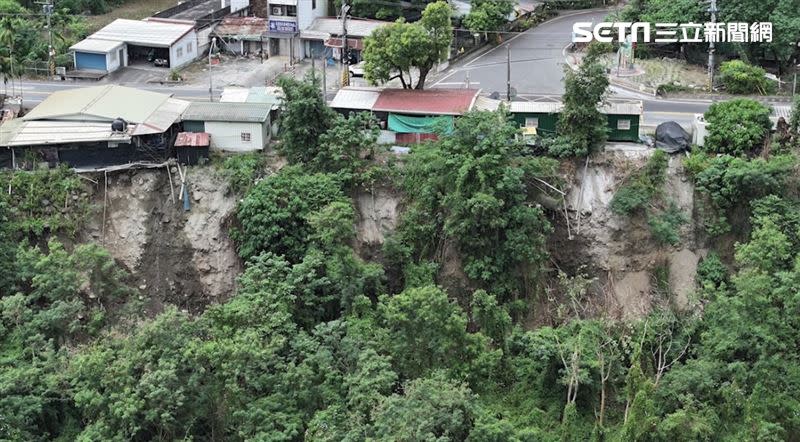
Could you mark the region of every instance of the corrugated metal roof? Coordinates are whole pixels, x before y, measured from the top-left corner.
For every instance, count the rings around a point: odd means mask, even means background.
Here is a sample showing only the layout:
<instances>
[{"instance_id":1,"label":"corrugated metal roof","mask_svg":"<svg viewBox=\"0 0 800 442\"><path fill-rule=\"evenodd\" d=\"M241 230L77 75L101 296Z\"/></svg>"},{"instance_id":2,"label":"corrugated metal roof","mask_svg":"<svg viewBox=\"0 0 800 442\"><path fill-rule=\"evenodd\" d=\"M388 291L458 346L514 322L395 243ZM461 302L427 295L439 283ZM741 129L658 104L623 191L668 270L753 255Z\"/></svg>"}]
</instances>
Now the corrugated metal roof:
<instances>
[{"instance_id":1,"label":"corrugated metal roof","mask_svg":"<svg viewBox=\"0 0 800 442\"><path fill-rule=\"evenodd\" d=\"M600 107L600 111L605 114L628 115L641 115L643 112L643 106L642 101L636 100L607 100L609 101Z\"/></svg>"},{"instance_id":2,"label":"corrugated metal roof","mask_svg":"<svg viewBox=\"0 0 800 442\"><path fill-rule=\"evenodd\" d=\"M157 108L142 122L138 124L132 134L135 136L162 133L166 131L176 122L180 120L182 113L186 110L189 105L188 101L173 98L169 98Z\"/></svg>"},{"instance_id":3,"label":"corrugated metal roof","mask_svg":"<svg viewBox=\"0 0 800 442\"><path fill-rule=\"evenodd\" d=\"M118 41L98 39L90 37L75 44L69 48L71 51L75 51L97 53L108 53L122 46L125 43Z\"/></svg>"},{"instance_id":4,"label":"corrugated metal roof","mask_svg":"<svg viewBox=\"0 0 800 442\"><path fill-rule=\"evenodd\" d=\"M276 108L282 103L283 91L278 87L255 87L247 88L235 86L224 88L219 102L246 103L258 103L270 105L272 109Z\"/></svg>"},{"instance_id":5,"label":"corrugated metal roof","mask_svg":"<svg viewBox=\"0 0 800 442\"><path fill-rule=\"evenodd\" d=\"M130 132L134 128L130 125L127 133L112 132L110 123L97 123L54 121L23 121L18 124L7 128L0 137L1 146L34 146L88 142L102 142L106 141L119 142L128 142L131 138Z\"/></svg>"},{"instance_id":6,"label":"corrugated metal roof","mask_svg":"<svg viewBox=\"0 0 800 442\"><path fill-rule=\"evenodd\" d=\"M259 40L261 36L266 34L267 30L267 19L256 17L225 17L222 21L214 30L215 34L222 37L234 38L242 40L249 39Z\"/></svg>"},{"instance_id":7,"label":"corrugated metal roof","mask_svg":"<svg viewBox=\"0 0 800 442\"><path fill-rule=\"evenodd\" d=\"M207 121L230 122L264 122L267 120L271 107L267 105L255 103L236 103L214 102L192 102L184 112L181 118L185 121Z\"/></svg>"},{"instance_id":8,"label":"corrugated metal roof","mask_svg":"<svg viewBox=\"0 0 800 442\"><path fill-rule=\"evenodd\" d=\"M205 132L192 133L190 132L182 132L177 135L175 143L174 142L175 147L206 147L210 145L210 134Z\"/></svg>"},{"instance_id":9,"label":"corrugated metal roof","mask_svg":"<svg viewBox=\"0 0 800 442\"><path fill-rule=\"evenodd\" d=\"M459 115L471 110L480 91L475 89L431 89L427 90L405 89L383 89L373 107L373 111L378 111L420 115Z\"/></svg>"},{"instance_id":10,"label":"corrugated metal roof","mask_svg":"<svg viewBox=\"0 0 800 442\"><path fill-rule=\"evenodd\" d=\"M342 23L340 19L335 17L321 17L314 20L304 33L309 33L306 35L324 35L323 39L334 35L338 36L342 34ZM391 22L363 19L352 18L347 20L347 30L348 36L355 37L365 37L370 35L377 28L391 24Z\"/></svg>"},{"instance_id":11,"label":"corrugated metal roof","mask_svg":"<svg viewBox=\"0 0 800 442\"><path fill-rule=\"evenodd\" d=\"M772 116L777 119L783 117L787 121L789 121L791 114L791 106L785 105L787 106L773 106Z\"/></svg>"},{"instance_id":12,"label":"corrugated metal roof","mask_svg":"<svg viewBox=\"0 0 800 442\"><path fill-rule=\"evenodd\" d=\"M168 47L194 29L194 22L172 20L174 21L139 20L117 19L88 37L90 39L97 39L124 42L136 45L155 47Z\"/></svg>"},{"instance_id":13,"label":"corrugated metal roof","mask_svg":"<svg viewBox=\"0 0 800 442\"><path fill-rule=\"evenodd\" d=\"M483 111L497 111L501 102L500 100L493 99L482 96L478 96L475 102L475 109Z\"/></svg>"},{"instance_id":14,"label":"corrugated metal roof","mask_svg":"<svg viewBox=\"0 0 800 442\"><path fill-rule=\"evenodd\" d=\"M515 101L510 103L510 112L515 113L559 113L563 108L563 104L559 102L543 102L539 101L525 102L519 102Z\"/></svg>"},{"instance_id":15,"label":"corrugated metal roof","mask_svg":"<svg viewBox=\"0 0 800 442\"><path fill-rule=\"evenodd\" d=\"M142 123L170 98L170 95L114 85L104 85L58 91L50 95L23 118L28 121L37 120L59 120L110 121L116 118L122 118L131 123Z\"/></svg>"},{"instance_id":16,"label":"corrugated metal roof","mask_svg":"<svg viewBox=\"0 0 800 442\"><path fill-rule=\"evenodd\" d=\"M380 95L381 90L377 88L357 88L347 87L339 90L329 106L333 108L363 110L372 110Z\"/></svg>"}]
</instances>

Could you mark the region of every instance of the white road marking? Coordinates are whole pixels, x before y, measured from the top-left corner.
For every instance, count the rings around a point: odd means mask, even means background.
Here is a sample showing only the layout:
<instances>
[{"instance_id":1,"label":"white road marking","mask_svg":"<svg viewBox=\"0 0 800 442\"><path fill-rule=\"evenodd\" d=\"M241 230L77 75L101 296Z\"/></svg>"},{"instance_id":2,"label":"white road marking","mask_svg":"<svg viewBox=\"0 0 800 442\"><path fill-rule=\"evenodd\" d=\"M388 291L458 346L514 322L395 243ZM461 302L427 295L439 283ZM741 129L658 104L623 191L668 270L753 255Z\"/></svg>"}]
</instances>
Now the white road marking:
<instances>
[{"instance_id":1,"label":"white road marking","mask_svg":"<svg viewBox=\"0 0 800 442\"><path fill-rule=\"evenodd\" d=\"M468 67L475 62L489 54L501 49L503 49L506 44L510 44L514 40L533 31L534 28L529 31L523 32L504 42L502 46L498 46L482 54L471 60L459 68L455 68L454 70L438 81L434 83L431 87L435 87L446 80L454 74ZM599 12L602 10L586 10L584 11L579 11L556 17L550 20L541 23L540 25L553 23L576 15L581 15Z\"/></svg>"}]
</instances>

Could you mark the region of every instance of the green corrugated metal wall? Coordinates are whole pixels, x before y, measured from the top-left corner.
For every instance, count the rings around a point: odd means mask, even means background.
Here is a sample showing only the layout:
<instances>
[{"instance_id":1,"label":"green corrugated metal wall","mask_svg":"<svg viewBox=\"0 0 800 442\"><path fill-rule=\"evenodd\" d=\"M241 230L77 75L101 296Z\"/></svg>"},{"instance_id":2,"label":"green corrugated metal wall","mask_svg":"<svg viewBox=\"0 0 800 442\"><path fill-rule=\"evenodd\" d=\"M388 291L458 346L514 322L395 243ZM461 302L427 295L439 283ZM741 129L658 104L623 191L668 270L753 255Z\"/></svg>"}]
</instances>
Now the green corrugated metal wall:
<instances>
[{"instance_id":1,"label":"green corrugated metal wall","mask_svg":"<svg viewBox=\"0 0 800 442\"><path fill-rule=\"evenodd\" d=\"M607 117L609 133L609 141L626 141L637 142L639 139L639 133L640 117L637 115L625 115L609 114ZM539 118L539 128L537 132L541 135L552 135L556 134L559 115L554 113L513 113L512 118L520 127L525 126L525 118ZM627 120L631 120L630 129L626 130L617 129L619 120Z\"/></svg>"},{"instance_id":2,"label":"green corrugated metal wall","mask_svg":"<svg viewBox=\"0 0 800 442\"><path fill-rule=\"evenodd\" d=\"M204 122L200 121L183 121L184 132L191 132L196 133L205 132Z\"/></svg>"},{"instance_id":3,"label":"green corrugated metal wall","mask_svg":"<svg viewBox=\"0 0 800 442\"><path fill-rule=\"evenodd\" d=\"M554 113L553 114L545 113L514 113L512 115L515 122L522 128L525 124L525 118L539 118L537 133L540 135L554 135L556 132L559 115Z\"/></svg>"},{"instance_id":4,"label":"green corrugated metal wall","mask_svg":"<svg viewBox=\"0 0 800 442\"><path fill-rule=\"evenodd\" d=\"M607 117L608 121L609 135L608 137L609 141L626 141L635 142L639 140L639 116L635 115L626 115L608 114ZM630 128L626 130L618 129L618 122L621 120L630 120Z\"/></svg>"}]
</instances>

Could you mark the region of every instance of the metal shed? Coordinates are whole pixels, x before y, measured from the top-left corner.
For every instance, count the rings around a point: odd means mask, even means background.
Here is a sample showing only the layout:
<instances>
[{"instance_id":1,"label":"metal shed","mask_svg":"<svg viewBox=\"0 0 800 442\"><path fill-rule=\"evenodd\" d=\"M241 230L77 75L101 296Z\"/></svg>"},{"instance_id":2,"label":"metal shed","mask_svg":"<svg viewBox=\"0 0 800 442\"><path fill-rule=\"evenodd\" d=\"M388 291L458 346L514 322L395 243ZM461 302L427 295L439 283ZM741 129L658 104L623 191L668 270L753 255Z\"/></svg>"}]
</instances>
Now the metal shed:
<instances>
[{"instance_id":1,"label":"metal shed","mask_svg":"<svg viewBox=\"0 0 800 442\"><path fill-rule=\"evenodd\" d=\"M266 147L270 140L270 106L256 103L196 102L192 102L184 112L182 116L184 132L207 132L211 138L210 147L217 149L229 151L245 151L260 150Z\"/></svg>"}]
</instances>

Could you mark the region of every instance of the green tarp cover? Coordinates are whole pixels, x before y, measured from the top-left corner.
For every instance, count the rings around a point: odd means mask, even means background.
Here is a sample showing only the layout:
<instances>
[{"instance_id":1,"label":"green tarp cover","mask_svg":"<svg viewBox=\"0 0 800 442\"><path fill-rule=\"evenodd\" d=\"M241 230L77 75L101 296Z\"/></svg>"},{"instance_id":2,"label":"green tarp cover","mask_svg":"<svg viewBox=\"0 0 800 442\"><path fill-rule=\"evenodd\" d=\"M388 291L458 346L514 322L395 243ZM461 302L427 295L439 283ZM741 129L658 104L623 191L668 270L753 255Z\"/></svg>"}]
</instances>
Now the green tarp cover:
<instances>
[{"instance_id":1,"label":"green tarp cover","mask_svg":"<svg viewBox=\"0 0 800 442\"><path fill-rule=\"evenodd\" d=\"M392 114L390 113L388 117L388 129L395 132L402 133L434 133L443 128L447 134L453 131L453 116L447 116L419 117Z\"/></svg>"}]
</instances>

